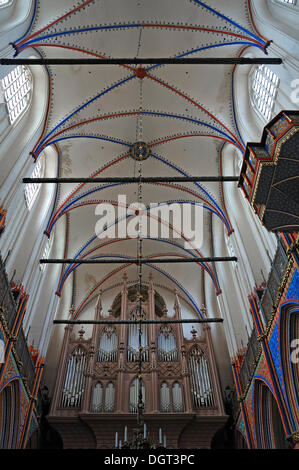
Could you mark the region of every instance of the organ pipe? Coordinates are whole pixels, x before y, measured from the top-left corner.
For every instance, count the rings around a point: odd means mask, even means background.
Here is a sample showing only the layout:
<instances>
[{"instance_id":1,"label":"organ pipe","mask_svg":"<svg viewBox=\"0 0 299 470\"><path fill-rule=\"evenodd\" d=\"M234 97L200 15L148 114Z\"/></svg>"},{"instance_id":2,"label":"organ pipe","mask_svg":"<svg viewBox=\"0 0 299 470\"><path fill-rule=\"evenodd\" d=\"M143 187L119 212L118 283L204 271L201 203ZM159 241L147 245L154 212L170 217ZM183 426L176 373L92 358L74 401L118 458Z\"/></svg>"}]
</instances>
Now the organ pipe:
<instances>
[{"instance_id":1,"label":"organ pipe","mask_svg":"<svg viewBox=\"0 0 299 470\"><path fill-rule=\"evenodd\" d=\"M98 352L98 362L117 362L118 350L118 340L116 332L113 327L107 326L103 331L100 340Z\"/></svg>"},{"instance_id":2,"label":"organ pipe","mask_svg":"<svg viewBox=\"0 0 299 470\"><path fill-rule=\"evenodd\" d=\"M194 404L196 408L205 407L210 407L214 406L214 399L209 374L208 366L206 358L197 350L193 350L190 356L189 362L191 389Z\"/></svg>"},{"instance_id":3,"label":"organ pipe","mask_svg":"<svg viewBox=\"0 0 299 470\"><path fill-rule=\"evenodd\" d=\"M138 383L138 378L136 377L132 383L131 382L129 397L129 409L131 413L137 413L138 409L137 404L138 406L138 394L139 390ZM145 389L143 381L141 384L142 400L145 406Z\"/></svg>"},{"instance_id":4,"label":"organ pipe","mask_svg":"<svg viewBox=\"0 0 299 470\"><path fill-rule=\"evenodd\" d=\"M102 384L98 382L94 388L92 398L91 411L95 413L98 413L102 411L103 390Z\"/></svg>"},{"instance_id":5,"label":"organ pipe","mask_svg":"<svg viewBox=\"0 0 299 470\"><path fill-rule=\"evenodd\" d=\"M171 330L168 326L161 328L158 339L158 361L165 362L174 362L178 361L178 356L176 343L175 338Z\"/></svg>"},{"instance_id":6,"label":"organ pipe","mask_svg":"<svg viewBox=\"0 0 299 470\"><path fill-rule=\"evenodd\" d=\"M183 400L182 389L180 385L176 382L173 386L172 390L173 402L173 411L176 412L182 412L184 411Z\"/></svg>"},{"instance_id":7,"label":"organ pipe","mask_svg":"<svg viewBox=\"0 0 299 470\"><path fill-rule=\"evenodd\" d=\"M106 388L105 393L105 399L104 408L104 412L112 412L114 411L115 395L115 388L113 383L109 383Z\"/></svg>"},{"instance_id":8,"label":"organ pipe","mask_svg":"<svg viewBox=\"0 0 299 470\"><path fill-rule=\"evenodd\" d=\"M160 406L161 412L167 413L171 411L170 392L168 384L165 382L164 381L161 385L160 390Z\"/></svg>"},{"instance_id":9,"label":"organ pipe","mask_svg":"<svg viewBox=\"0 0 299 470\"><path fill-rule=\"evenodd\" d=\"M139 359L139 354L141 354L142 362L149 362L148 333L148 325L144 324L140 326L137 324L130 324L128 328L128 337L127 358L128 362L137 362ZM139 327L141 327L141 345L143 349L140 353L139 350ZM132 312L130 316L130 320L137 320L136 312Z\"/></svg>"},{"instance_id":10,"label":"organ pipe","mask_svg":"<svg viewBox=\"0 0 299 470\"><path fill-rule=\"evenodd\" d=\"M83 348L79 347L73 352L68 361L67 368L63 390L62 394L61 407L80 407L84 391L84 387L85 375L87 364L86 354Z\"/></svg>"}]
</instances>

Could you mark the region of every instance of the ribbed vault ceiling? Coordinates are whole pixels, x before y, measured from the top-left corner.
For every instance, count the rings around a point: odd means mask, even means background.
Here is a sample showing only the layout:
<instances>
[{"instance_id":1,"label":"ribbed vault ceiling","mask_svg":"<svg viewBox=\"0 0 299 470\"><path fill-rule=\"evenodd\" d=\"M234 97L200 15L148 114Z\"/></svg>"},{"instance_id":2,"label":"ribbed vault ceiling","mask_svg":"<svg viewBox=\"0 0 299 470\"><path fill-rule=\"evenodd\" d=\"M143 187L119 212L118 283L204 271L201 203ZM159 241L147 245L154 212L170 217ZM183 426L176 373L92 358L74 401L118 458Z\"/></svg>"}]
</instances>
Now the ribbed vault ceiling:
<instances>
[{"instance_id":1,"label":"ribbed vault ceiling","mask_svg":"<svg viewBox=\"0 0 299 470\"><path fill-rule=\"evenodd\" d=\"M133 66L49 66L51 86L50 107L46 129L34 151L37 159L45 146L57 141L60 152L61 176L85 177L97 174L101 176L137 176L138 164L128 155L130 147L139 137L150 146L151 155L142 165L142 176L219 175L219 152L226 141L243 150L233 116L232 95L232 66L150 66L144 79L137 78ZM189 57L237 57L247 45L263 48L265 41L254 39L256 34L251 24L247 0L208 0L204 2L184 0L96 0L74 4L72 0L39 1L33 28L18 45L20 52L33 46L45 57L86 58L95 55L109 57L176 57L184 54ZM104 200L117 201L118 194L126 194L128 204L136 201L137 185L121 185L115 186L92 184L82 186L64 184L59 191L58 216L69 208L69 226L68 257L75 257L84 246L83 256L104 242L95 238L95 202ZM194 184L183 184L176 185L143 185L143 203L167 201L204 201L204 242L200 252L207 257L211 254L209 214L212 210L229 230L229 221L223 207L220 183ZM180 293L187 299L187 291L197 305L201 305L201 266L189 265L158 265L160 272L144 266L145 277L151 269L157 282L170 288L181 285L186 289ZM77 268L77 304L81 302L90 289L85 277L92 276L98 283L117 266L83 266ZM144 240L144 256L158 256L162 254L191 256L182 249L182 240L174 240L175 244ZM126 256L136 256L136 240L123 240L116 243L103 246L86 257L104 254ZM105 282L107 287L120 281L123 270ZM136 265L125 270L132 282L136 277ZM212 278L213 265L205 265ZM67 15L64 19L48 26L63 15ZM55 225L54 219L48 226L49 232ZM84 8L75 9L84 3Z\"/></svg>"}]
</instances>

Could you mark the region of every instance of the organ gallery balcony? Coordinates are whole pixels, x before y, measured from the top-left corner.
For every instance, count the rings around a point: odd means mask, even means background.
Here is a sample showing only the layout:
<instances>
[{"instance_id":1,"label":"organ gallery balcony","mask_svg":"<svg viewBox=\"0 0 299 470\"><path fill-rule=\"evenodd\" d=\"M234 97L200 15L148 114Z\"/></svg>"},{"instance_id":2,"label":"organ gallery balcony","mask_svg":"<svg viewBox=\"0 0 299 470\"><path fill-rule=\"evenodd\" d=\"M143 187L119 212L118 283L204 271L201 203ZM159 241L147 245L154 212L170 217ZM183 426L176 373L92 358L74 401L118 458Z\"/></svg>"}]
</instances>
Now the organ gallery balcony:
<instances>
[{"instance_id":1,"label":"organ gallery balcony","mask_svg":"<svg viewBox=\"0 0 299 470\"><path fill-rule=\"evenodd\" d=\"M278 231L291 232L298 231L299 225L299 111L282 111L266 126L260 143L248 143L245 154L239 182L239 186L262 222L269 231Z\"/></svg>"}]
</instances>

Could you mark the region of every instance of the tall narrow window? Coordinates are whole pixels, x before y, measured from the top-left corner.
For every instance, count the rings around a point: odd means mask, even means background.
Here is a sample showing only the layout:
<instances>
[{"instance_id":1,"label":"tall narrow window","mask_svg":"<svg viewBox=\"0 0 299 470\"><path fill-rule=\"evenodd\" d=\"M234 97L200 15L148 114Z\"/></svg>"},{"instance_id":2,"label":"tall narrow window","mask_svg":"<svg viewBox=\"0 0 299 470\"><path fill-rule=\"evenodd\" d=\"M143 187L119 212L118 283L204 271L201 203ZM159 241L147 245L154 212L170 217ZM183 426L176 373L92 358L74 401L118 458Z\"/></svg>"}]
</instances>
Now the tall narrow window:
<instances>
[{"instance_id":1,"label":"tall narrow window","mask_svg":"<svg viewBox=\"0 0 299 470\"><path fill-rule=\"evenodd\" d=\"M10 121L11 124L14 124L25 112L29 105L32 89L32 76L28 68L20 64L1 80L1 84L4 91L4 95Z\"/></svg>"},{"instance_id":2,"label":"tall narrow window","mask_svg":"<svg viewBox=\"0 0 299 470\"><path fill-rule=\"evenodd\" d=\"M279 85L279 79L277 75L264 65L260 65L254 69L252 77L252 98L254 106L259 112L266 121L270 120L272 116L272 113Z\"/></svg>"},{"instance_id":3,"label":"tall narrow window","mask_svg":"<svg viewBox=\"0 0 299 470\"><path fill-rule=\"evenodd\" d=\"M178 355L176 347L176 343L174 335L169 326L164 326L160 328L160 333L158 337L158 361L165 362L178 361Z\"/></svg>"},{"instance_id":4,"label":"tall narrow window","mask_svg":"<svg viewBox=\"0 0 299 470\"><path fill-rule=\"evenodd\" d=\"M52 235L47 241L41 257L42 260L47 260L49 257L51 249L53 244L54 236ZM42 272L44 272L46 267L46 264L40 263L39 267Z\"/></svg>"},{"instance_id":5,"label":"tall narrow window","mask_svg":"<svg viewBox=\"0 0 299 470\"><path fill-rule=\"evenodd\" d=\"M100 339L98 354L98 362L117 362L118 342L117 335L115 329L111 326L106 326L102 331Z\"/></svg>"},{"instance_id":6,"label":"tall narrow window","mask_svg":"<svg viewBox=\"0 0 299 470\"><path fill-rule=\"evenodd\" d=\"M212 390L209 373L207 361L202 351L196 346L192 350L189 359L189 364L191 387L191 392L195 408L210 407L214 405L213 391Z\"/></svg>"},{"instance_id":7,"label":"tall narrow window","mask_svg":"<svg viewBox=\"0 0 299 470\"><path fill-rule=\"evenodd\" d=\"M87 363L86 353L84 349L79 346L71 355L68 361L66 373L64 386L62 394L62 398L61 407L80 407L84 391L85 381L85 375Z\"/></svg>"},{"instance_id":8,"label":"tall narrow window","mask_svg":"<svg viewBox=\"0 0 299 470\"><path fill-rule=\"evenodd\" d=\"M171 410L170 396L170 392L168 384L165 382L164 381L161 385L160 390L160 408L161 412L166 413L170 412Z\"/></svg>"},{"instance_id":9,"label":"tall narrow window","mask_svg":"<svg viewBox=\"0 0 299 470\"><path fill-rule=\"evenodd\" d=\"M97 383L93 390L91 405L91 411L94 413L98 413L102 412L103 391L103 388L101 383Z\"/></svg>"},{"instance_id":10,"label":"tall narrow window","mask_svg":"<svg viewBox=\"0 0 299 470\"><path fill-rule=\"evenodd\" d=\"M24 191L24 195L26 203L27 206L29 210L31 209L39 191L41 184L39 183L27 183L25 186ZM39 159L36 163L33 172L31 176L31 178L38 178L42 177L44 168L44 163L43 159Z\"/></svg>"},{"instance_id":11,"label":"tall narrow window","mask_svg":"<svg viewBox=\"0 0 299 470\"><path fill-rule=\"evenodd\" d=\"M129 394L129 409L131 413L137 413L138 409L139 388L139 379L136 377L131 384ZM141 388L142 398L144 406L145 408L146 399L144 383L142 381L141 383Z\"/></svg>"},{"instance_id":12,"label":"tall narrow window","mask_svg":"<svg viewBox=\"0 0 299 470\"><path fill-rule=\"evenodd\" d=\"M105 394L104 410L106 413L113 412L115 407L115 389L114 384L110 382L106 387Z\"/></svg>"},{"instance_id":13,"label":"tall narrow window","mask_svg":"<svg viewBox=\"0 0 299 470\"><path fill-rule=\"evenodd\" d=\"M173 404L173 411L176 412L182 412L184 411L183 398L182 389L179 383L178 384L177 382L173 384L172 392Z\"/></svg>"}]
</instances>

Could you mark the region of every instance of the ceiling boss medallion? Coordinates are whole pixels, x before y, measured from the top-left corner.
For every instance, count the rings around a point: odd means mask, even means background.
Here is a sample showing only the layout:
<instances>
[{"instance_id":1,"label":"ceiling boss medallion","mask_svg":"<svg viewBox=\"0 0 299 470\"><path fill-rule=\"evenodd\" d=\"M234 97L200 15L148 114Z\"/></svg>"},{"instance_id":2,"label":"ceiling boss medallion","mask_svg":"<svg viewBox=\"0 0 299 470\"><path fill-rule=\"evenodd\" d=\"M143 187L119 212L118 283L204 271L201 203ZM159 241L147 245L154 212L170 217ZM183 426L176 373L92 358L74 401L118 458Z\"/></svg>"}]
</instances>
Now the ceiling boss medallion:
<instances>
[{"instance_id":1,"label":"ceiling boss medallion","mask_svg":"<svg viewBox=\"0 0 299 470\"><path fill-rule=\"evenodd\" d=\"M148 145L144 142L140 142L137 142L131 146L130 153L131 157L134 159L138 161L145 160L149 157L150 151L150 149Z\"/></svg>"}]
</instances>

